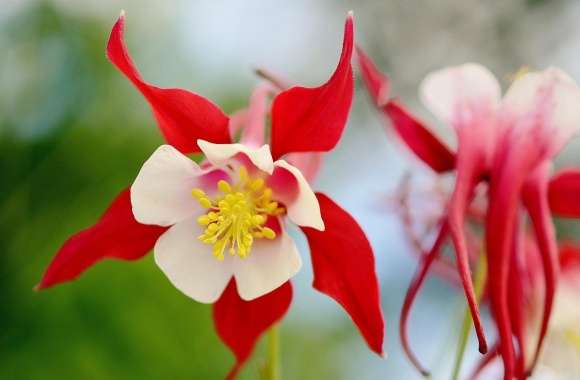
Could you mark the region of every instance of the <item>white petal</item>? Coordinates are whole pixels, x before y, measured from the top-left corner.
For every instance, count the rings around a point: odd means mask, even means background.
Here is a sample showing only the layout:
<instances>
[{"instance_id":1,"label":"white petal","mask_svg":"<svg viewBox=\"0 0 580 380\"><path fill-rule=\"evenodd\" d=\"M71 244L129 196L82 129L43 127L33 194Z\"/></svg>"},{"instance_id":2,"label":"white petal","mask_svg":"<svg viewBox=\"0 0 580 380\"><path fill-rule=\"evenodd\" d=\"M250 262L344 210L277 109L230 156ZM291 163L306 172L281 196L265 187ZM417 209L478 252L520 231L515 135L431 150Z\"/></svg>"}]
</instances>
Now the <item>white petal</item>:
<instances>
[{"instance_id":1,"label":"white petal","mask_svg":"<svg viewBox=\"0 0 580 380\"><path fill-rule=\"evenodd\" d=\"M197 238L202 232L202 228L197 223L194 217L173 226L158 239L154 249L155 261L174 286L186 295L199 302L206 303L213 303L220 297L232 276L232 260L218 261L212 253L212 246L201 242Z\"/></svg>"},{"instance_id":2,"label":"white petal","mask_svg":"<svg viewBox=\"0 0 580 380\"><path fill-rule=\"evenodd\" d=\"M501 92L500 86L491 72L481 65L471 63L447 68L431 73L426 77L421 85L420 92L421 100L437 117L447 124L455 128L459 128L468 123L474 118L486 117L487 114L496 110L500 102Z\"/></svg>"},{"instance_id":3,"label":"white petal","mask_svg":"<svg viewBox=\"0 0 580 380\"><path fill-rule=\"evenodd\" d=\"M550 140L552 149L557 150L572 136L580 131L580 90L572 78L559 69L550 68L540 72L533 72L526 74L512 84L504 99L502 111L505 116L516 120L515 128L540 128L541 135ZM528 133L526 130L517 132Z\"/></svg>"},{"instance_id":4,"label":"white petal","mask_svg":"<svg viewBox=\"0 0 580 380\"><path fill-rule=\"evenodd\" d=\"M275 240L258 239L256 240L248 257L244 259L240 259L236 258L234 262L234 274L236 281L238 291L241 298L245 300L252 300L273 291L294 276L301 268L302 262L294 242L283 230L282 232Z\"/></svg>"},{"instance_id":5,"label":"white petal","mask_svg":"<svg viewBox=\"0 0 580 380\"><path fill-rule=\"evenodd\" d=\"M310 186L300 171L300 170L283 160L278 160L273 164L277 167L285 169L295 177L298 187L298 193L290 200L280 199L285 202L289 218L296 224L300 226L311 227L324 232L324 223L321 216L319 203L315 195Z\"/></svg>"},{"instance_id":6,"label":"white petal","mask_svg":"<svg viewBox=\"0 0 580 380\"><path fill-rule=\"evenodd\" d=\"M240 144L215 144L199 139L197 143L209 162L218 167L224 166L233 157L239 153L244 153L256 167L265 172L271 174L274 168L273 165L273 161L269 145L264 145L259 148L253 148Z\"/></svg>"},{"instance_id":7,"label":"white petal","mask_svg":"<svg viewBox=\"0 0 580 380\"><path fill-rule=\"evenodd\" d=\"M144 224L151 224L163 226L169 226L187 218L201 210L197 201L191 194L191 190L197 186L197 177L204 173L197 164L169 145L161 145L143 165L136 179L131 187L131 201L133 213L137 221Z\"/></svg>"}]
</instances>

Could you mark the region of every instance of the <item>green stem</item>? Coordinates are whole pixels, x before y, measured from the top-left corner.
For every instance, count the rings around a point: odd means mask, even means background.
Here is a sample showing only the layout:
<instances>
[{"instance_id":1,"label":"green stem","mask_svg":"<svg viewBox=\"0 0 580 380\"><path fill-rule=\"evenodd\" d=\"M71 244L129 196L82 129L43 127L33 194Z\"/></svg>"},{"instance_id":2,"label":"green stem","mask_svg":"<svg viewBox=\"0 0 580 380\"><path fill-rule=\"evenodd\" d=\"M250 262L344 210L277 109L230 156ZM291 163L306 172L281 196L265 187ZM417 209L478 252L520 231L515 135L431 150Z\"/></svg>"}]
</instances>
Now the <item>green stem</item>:
<instances>
[{"instance_id":1,"label":"green stem","mask_svg":"<svg viewBox=\"0 0 580 380\"><path fill-rule=\"evenodd\" d=\"M468 340L471 332L472 319L469 307L467 305L465 308L461 330L458 342L458 347L451 379L454 380L458 380L461 367L464 357ZM484 251L480 255L477 265L474 283L475 292L478 304L481 298L486 280L487 268L487 263Z\"/></svg>"},{"instance_id":2,"label":"green stem","mask_svg":"<svg viewBox=\"0 0 580 380\"><path fill-rule=\"evenodd\" d=\"M278 325L273 325L270 329L267 334L267 360L264 373L265 380L281 380L280 367L280 338L279 329Z\"/></svg>"}]
</instances>

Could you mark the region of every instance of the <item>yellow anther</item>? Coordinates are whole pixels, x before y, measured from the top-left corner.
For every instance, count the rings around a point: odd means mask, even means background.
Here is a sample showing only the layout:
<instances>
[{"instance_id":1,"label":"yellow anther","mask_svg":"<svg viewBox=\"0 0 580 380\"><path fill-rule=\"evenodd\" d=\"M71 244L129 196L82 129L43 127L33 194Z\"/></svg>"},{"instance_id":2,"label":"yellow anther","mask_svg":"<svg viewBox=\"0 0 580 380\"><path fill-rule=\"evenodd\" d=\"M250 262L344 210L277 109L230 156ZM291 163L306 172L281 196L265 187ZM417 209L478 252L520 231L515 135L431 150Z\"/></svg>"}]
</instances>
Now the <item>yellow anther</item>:
<instances>
[{"instance_id":1,"label":"yellow anther","mask_svg":"<svg viewBox=\"0 0 580 380\"><path fill-rule=\"evenodd\" d=\"M531 68L528 66L522 66L514 73L508 76L508 81L513 83L514 82L520 79L526 75L527 74L531 72Z\"/></svg>"},{"instance_id":2,"label":"yellow anther","mask_svg":"<svg viewBox=\"0 0 580 380\"><path fill-rule=\"evenodd\" d=\"M270 239L270 240L275 238L276 236L276 235L275 231L270 228L266 227L264 229L263 227L262 233L265 238Z\"/></svg>"},{"instance_id":3,"label":"yellow anther","mask_svg":"<svg viewBox=\"0 0 580 380\"><path fill-rule=\"evenodd\" d=\"M246 170L245 166L240 166L239 170L239 174L240 180L244 183L248 181L249 177L247 169Z\"/></svg>"},{"instance_id":4,"label":"yellow anther","mask_svg":"<svg viewBox=\"0 0 580 380\"><path fill-rule=\"evenodd\" d=\"M206 193L202 190L197 188L194 188L192 191L192 196L198 199L201 198L206 197Z\"/></svg>"},{"instance_id":5,"label":"yellow anther","mask_svg":"<svg viewBox=\"0 0 580 380\"><path fill-rule=\"evenodd\" d=\"M220 180L217 185L219 189L220 190L224 193L229 193L233 190L232 189L229 183L224 180Z\"/></svg>"},{"instance_id":6,"label":"yellow anther","mask_svg":"<svg viewBox=\"0 0 580 380\"><path fill-rule=\"evenodd\" d=\"M198 198L198 201L200 205L204 208L209 208L212 206L212 202L208 199L210 198L203 197L202 198Z\"/></svg>"},{"instance_id":7,"label":"yellow anther","mask_svg":"<svg viewBox=\"0 0 580 380\"><path fill-rule=\"evenodd\" d=\"M265 224L266 218L262 215L258 215L260 214L252 216L252 220L253 224L258 225L262 225L264 222Z\"/></svg>"},{"instance_id":8,"label":"yellow anther","mask_svg":"<svg viewBox=\"0 0 580 380\"><path fill-rule=\"evenodd\" d=\"M197 220L200 225L205 226L205 231L197 238L204 243L213 245L212 250L214 256L219 260L224 260L226 252L232 255L244 258L251 254L251 249L255 239L265 238L273 240L276 236L275 230L264 226L269 216L276 216L286 211L277 202L271 201L273 191L267 187L263 178L251 178L246 168L242 166L239 170L239 183L222 180L217 183L218 193L213 197L209 197L202 189L193 189L192 194L204 208L208 209L207 214L201 215Z\"/></svg>"},{"instance_id":9,"label":"yellow anther","mask_svg":"<svg viewBox=\"0 0 580 380\"><path fill-rule=\"evenodd\" d=\"M272 193L272 189L270 188L266 188L263 193L262 196L262 197L267 203L271 199Z\"/></svg>"},{"instance_id":10,"label":"yellow anther","mask_svg":"<svg viewBox=\"0 0 580 380\"><path fill-rule=\"evenodd\" d=\"M197 222L201 225L207 226L210 222L211 221L209 216L207 215L201 215L197 220Z\"/></svg>"},{"instance_id":11,"label":"yellow anther","mask_svg":"<svg viewBox=\"0 0 580 380\"><path fill-rule=\"evenodd\" d=\"M250 187L253 191L257 191L261 189L264 185L264 183L265 183L263 178L258 178L251 182Z\"/></svg>"},{"instance_id":12,"label":"yellow anther","mask_svg":"<svg viewBox=\"0 0 580 380\"><path fill-rule=\"evenodd\" d=\"M266 207L267 211L271 213L275 211L278 207L278 202L276 202L275 201L267 204Z\"/></svg>"},{"instance_id":13,"label":"yellow anther","mask_svg":"<svg viewBox=\"0 0 580 380\"><path fill-rule=\"evenodd\" d=\"M580 352L580 333L574 329L570 328L569 328L564 331L564 335L565 337L572 346L579 352Z\"/></svg>"}]
</instances>

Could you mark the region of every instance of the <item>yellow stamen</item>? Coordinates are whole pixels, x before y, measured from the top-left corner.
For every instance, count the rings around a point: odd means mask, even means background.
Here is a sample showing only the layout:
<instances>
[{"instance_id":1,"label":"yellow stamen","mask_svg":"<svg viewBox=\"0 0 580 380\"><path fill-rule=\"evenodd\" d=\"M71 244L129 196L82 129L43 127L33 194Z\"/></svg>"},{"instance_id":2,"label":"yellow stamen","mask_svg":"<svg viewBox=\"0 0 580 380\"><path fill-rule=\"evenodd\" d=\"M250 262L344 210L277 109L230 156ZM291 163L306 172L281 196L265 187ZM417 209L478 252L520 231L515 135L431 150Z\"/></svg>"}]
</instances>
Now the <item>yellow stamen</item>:
<instances>
[{"instance_id":1,"label":"yellow stamen","mask_svg":"<svg viewBox=\"0 0 580 380\"><path fill-rule=\"evenodd\" d=\"M262 232L264 237L268 239L274 239L276 235L274 231L271 229L267 227L265 227Z\"/></svg>"},{"instance_id":2,"label":"yellow stamen","mask_svg":"<svg viewBox=\"0 0 580 380\"><path fill-rule=\"evenodd\" d=\"M208 215L201 215L197 220L200 225L202 225L206 226L210 223L210 219Z\"/></svg>"},{"instance_id":3,"label":"yellow stamen","mask_svg":"<svg viewBox=\"0 0 580 380\"><path fill-rule=\"evenodd\" d=\"M576 351L580 353L580 332L577 331L573 329L568 329L564 332L566 338L576 350Z\"/></svg>"},{"instance_id":4,"label":"yellow stamen","mask_svg":"<svg viewBox=\"0 0 580 380\"><path fill-rule=\"evenodd\" d=\"M202 198L206 196L205 192L203 190L199 189L195 188L197 189L193 189L192 192L193 197L198 198Z\"/></svg>"},{"instance_id":5,"label":"yellow stamen","mask_svg":"<svg viewBox=\"0 0 580 380\"><path fill-rule=\"evenodd\" d=\"M218 187L223 193L227 194L231 192L232 190L230 184L224 180L220 180L218 183Z\"/></svg>"},{"instance_id":6,"label":"yellow stamen","mask_svg":"<svg viewBox=\"0 0 580 380\"><path fill-rule=\"evenodd\" d=\"M531 68L528 66L522 66L514 73L508 76L508 81L511 83L515 82L523 77L527 74L531 72Z\"/></svg>"},{"instance_id":7,"label":"yellow stamen","mask_svg":"<svg viewBox=\"0 0 580 380\"><path fill-rule=\"evenodd\" d=\"M245 167L241 166L239 170L239 182L231 183L221 179L216 186L220 192L214 197L210 197L203 191L197 188L192 190L192 196L197 199L200 205L208 210L207 214L200 216L197 220L199 224L206 227L202 235L197 238L204 243L213 245L213 254L219 261L224 259L226 250L231 255L245 258L250 254L253 243L255 239L265 238L270 240L276 238L276 232L270 228L264 226L269 216L276 216L284 213L285 209L276 202L271 200L272 190L266 186L263 178L252 179Z\"/></svg>"}]
</instances>

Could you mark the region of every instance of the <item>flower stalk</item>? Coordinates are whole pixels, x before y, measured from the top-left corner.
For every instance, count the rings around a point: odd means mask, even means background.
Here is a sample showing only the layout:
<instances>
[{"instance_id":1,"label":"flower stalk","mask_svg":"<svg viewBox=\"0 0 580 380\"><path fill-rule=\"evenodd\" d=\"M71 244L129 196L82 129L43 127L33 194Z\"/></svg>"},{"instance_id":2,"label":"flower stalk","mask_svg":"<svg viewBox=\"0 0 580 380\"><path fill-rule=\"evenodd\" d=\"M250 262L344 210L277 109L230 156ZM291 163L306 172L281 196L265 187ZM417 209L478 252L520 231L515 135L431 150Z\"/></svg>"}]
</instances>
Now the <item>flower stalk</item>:
<instances>
[{"instance_id":1,"label":"flower stalk","mask_svg":"<svg viewBox=\"0 0 580 380\"><path fill-rule=\"evenodd\" d=\"M263 370L263 380L281 380L280 351L280 337L279 328L278 324L274 324L269 330L267 334L267 360Z\"/></svg>"}]
</instances>

